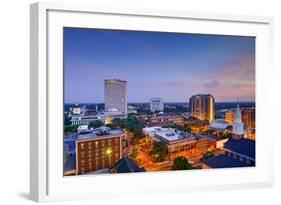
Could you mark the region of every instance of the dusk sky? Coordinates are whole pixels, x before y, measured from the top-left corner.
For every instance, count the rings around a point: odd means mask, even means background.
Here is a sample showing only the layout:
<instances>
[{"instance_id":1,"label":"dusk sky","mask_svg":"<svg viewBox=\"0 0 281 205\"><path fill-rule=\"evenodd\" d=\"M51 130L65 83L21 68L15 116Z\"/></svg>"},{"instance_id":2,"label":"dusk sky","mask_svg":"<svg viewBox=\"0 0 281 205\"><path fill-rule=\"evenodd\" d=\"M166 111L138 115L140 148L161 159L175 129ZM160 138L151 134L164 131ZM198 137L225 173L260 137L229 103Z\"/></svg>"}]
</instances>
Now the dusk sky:
<instances>
[{"instance_id":1,"label":"dusk sky","mask_svg":"<svg viewBox=\"0 0 281 205\"><path fill-rule=\"evenodd\" d=\"M64 77L65 103L72 103L77 101L81 103L104 103L104 80L114 78L126 80L128 84L128 102L148 102L150 97L162 97L165 102L187 102L193 94L212 94L217 102L236 101L238 97L240 101L255 101L255 37L249 37L171 33L111 30L70 28L64 28Z\"/></svg>"}]
</instances>

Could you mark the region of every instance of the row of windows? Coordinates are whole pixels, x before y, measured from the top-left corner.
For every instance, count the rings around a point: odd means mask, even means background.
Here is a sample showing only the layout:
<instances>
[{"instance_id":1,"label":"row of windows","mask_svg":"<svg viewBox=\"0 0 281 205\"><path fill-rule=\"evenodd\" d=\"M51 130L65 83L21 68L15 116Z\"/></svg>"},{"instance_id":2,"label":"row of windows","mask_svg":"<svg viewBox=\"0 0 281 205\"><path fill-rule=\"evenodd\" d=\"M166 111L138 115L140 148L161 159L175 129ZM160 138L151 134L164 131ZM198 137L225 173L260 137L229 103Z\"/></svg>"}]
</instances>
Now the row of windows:
<instances>
[{"instance_id":1,"label":"row of windows","mask_svg":"<svg viewBox=\"0 0 281 205\"><path fill-rule=\"evenodd\" d=\"M92 142L88 142L87 145L88 143L88 149L92 149ZM85 143L80 143L80 148L83 149L85 148ZM111 146L112 140L113 139L108 139L107 142L109 146ZM105 141L107 140L102 140L101 142L101 146L104 147L105 145ZM95 148L98 148L99 142L100 141L95 141ZM114 141L115 143L119 143L119 138L115 138Z\"/></svg>"},{"instance_id":2,"label":"row of windows","mask_svg":"<svg viewBox=\"0 0 281 205\"><path fill-rule=\"evenodd\" d=\"M106 157L107 156L103 155L100 157L101 156L96 155L94 159L97 160L99 160L101 158L101 159L105 159ZM119 153L115 153L114 156L115 158L119 158ZM80 162L81 163L85 163L86 161L85 159L81 159ZM89 162L93 160L92 156L91 158L89 158L86 160ZM112 155L108 155L108 159L111 160Z\"/></svg>"}]
</instances>

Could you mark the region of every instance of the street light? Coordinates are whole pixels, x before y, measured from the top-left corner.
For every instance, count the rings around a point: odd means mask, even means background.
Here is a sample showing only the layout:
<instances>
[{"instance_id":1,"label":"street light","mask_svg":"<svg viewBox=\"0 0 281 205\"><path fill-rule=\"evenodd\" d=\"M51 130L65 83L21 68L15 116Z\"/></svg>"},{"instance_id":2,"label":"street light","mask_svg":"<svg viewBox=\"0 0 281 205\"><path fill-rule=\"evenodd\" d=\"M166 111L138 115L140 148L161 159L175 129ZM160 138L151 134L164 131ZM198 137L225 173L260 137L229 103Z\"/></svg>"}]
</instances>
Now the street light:
<instances>
[{"instance_id":1,"label":"street light","mask_svg":"<svg viewBox=\"0 0 281 205\"><path fill-rule=\"evenodd\" d=\"M109 155L107 156L111 155L112 151L111 147L110 149L109 147L106 151L106 155Z\"/></svg>"}]
</instances>

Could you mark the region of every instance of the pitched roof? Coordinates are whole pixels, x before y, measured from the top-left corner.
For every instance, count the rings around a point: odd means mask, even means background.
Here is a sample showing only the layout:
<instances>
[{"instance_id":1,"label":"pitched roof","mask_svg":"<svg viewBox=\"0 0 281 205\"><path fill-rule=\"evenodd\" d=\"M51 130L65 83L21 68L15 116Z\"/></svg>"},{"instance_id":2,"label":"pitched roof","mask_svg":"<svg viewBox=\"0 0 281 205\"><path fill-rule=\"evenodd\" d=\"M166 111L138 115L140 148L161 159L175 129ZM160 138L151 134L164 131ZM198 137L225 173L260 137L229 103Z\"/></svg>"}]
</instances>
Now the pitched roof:
<instances>
[{"instance_id":1,"label":"pitched roof","mask_svg":"<svg viewBox=\"0 0 281 205\"><path fill-rule=\"evenodd\" d=\"M117 161L114 165L115 168L117 173L123 173L140 172L145 172L145 169L143 168L138 167L134 160L128 157L125 157Z\"/></svg>"},{"instance_id":2,"label":"pitched roof","mask_svg":"<svg viewBox=\"0 0 281 205\"><path fill-rule=\"evenodd\" d=\"M242 138L240 140L230 139L226 142L224 146L225 148L241 154L245 155L254 159L255 159L255 141L253 140Z\"/></svg>"},{"instance_id":3,"label":"pitched roof","mask_svg":"<svg viewBox=\"0 0 281 205\"><path fill-rule=\"evenodd\" d=\"M222 154L211 158L203 159L202 162L208 166L212 168L226 168L243 167L247 167L254 166L249 164L248 164L237 159L235 159L226 155Z\"/></svg>"}]
</instances>

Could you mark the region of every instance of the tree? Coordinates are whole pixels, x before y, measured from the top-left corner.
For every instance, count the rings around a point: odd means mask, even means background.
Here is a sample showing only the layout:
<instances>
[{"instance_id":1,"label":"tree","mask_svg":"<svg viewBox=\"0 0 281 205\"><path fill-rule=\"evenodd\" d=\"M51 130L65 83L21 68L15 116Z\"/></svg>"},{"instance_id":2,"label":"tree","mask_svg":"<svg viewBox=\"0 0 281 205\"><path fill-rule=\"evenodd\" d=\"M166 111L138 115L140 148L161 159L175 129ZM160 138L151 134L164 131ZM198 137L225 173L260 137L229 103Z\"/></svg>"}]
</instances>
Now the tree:
<instances>
[{"instance_id":1,"label":"tree","mask_svg":"<svg viewBox=\"0 0 281 205\"><path fill-rule=\"evenodd\" d=\"M186 170L195 169L192 166L185 157L181 156L178 157L174 159L174 160L172 169L175 170Z\"/></svg>"},{"instance_id":2,"label":"tree","mask_svg":"<svg viewBox=\"0 0 281 205\"><path fill-rule=\"evenodd\" d=\"M105 124L103 122L99 120L94 120L96 121L91 121L88 126L89 128L93 128L94 129L102 126Z\"/></svg>"},{"instance_id":3,"label":"tree","mask_svg":"<svg viewBox=\"0 0 281 205\"><path fill-rule=\"evenodd\" d=\"M205 152L203 155L203 159L207 159L210 158L215 157L215 154L213 152L209 151Z\"/></svg>"},{"instance_id":4,"label":"tree","mask_svg":"<svg viewBox=\"0 0 281 205\"><path fill-rule=\"evenodd\" d=\"M233 137L232 136L232 133L230 131L224 130L226 131L223 131L219 133L219 137L224 139L229 138Z\"/></svg>"},{"instance_id":5,"label":"tree","mask_svg":"<svg viewBox=\"0 0 281 205\"><path fill-rule=\"evenodd\" d=\"M64 113L64 125L71 125L71 120L70 122L71 119L71 117L70 119L67 113Z\"/></svg>"},{"instance_id":6,"label":"tree","mask_svg":"<svg viewBox=\"0 0 281 205\"><path fill-rule=\"evenodd\" d=\"M132 153L130 155L131 158L135 160L137 158L138 152L137 148L134 147L132 150Z\"/></svg>"},{"instance_id":7,"label":"tree","mask_svg":"<svg viewBox=\"0 0 281 205\"><path fill-rule=\"evenodd\" d=\"M153 147L151 153L152 157L158 162L164 161L167 154L167 148L166 144L160 141L158 142L156 142Z\"/></svg>"},{"instance_id":8,"label":"tree","mask_svg":"<svg viewBox=\"0 0 281 205\"><path fill-rule=\"evenodd\" d=\"M68 134L77 132L77 129L79 125L65 125L64 128L64 133L65 135Z\"/></svg>"}]
</instances>

